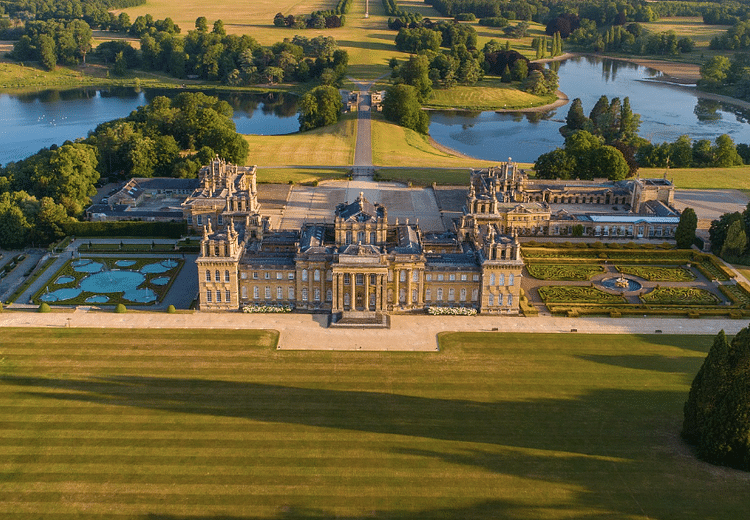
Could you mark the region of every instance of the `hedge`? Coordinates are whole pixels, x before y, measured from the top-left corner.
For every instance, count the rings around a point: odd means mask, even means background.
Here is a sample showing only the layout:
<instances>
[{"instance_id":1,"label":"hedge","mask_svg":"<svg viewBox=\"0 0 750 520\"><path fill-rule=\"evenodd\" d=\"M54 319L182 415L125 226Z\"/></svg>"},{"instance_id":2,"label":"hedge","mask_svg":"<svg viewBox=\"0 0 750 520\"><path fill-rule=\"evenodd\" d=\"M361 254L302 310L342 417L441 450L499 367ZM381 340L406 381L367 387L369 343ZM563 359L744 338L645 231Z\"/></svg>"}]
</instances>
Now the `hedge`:
<instances>
[{"instance_id":1,"label":"hedge","mask_svg":"<svg viewBox=\"0 0 750 520\"><path fill-rule=\"evenodd\" d=\"M187 222L155 222L133 221L103 221L87 222L74 222L62 224L62 228L66 234L78 237L148 237L179 238L187 233Z\"/></svg>"}]
</instances>

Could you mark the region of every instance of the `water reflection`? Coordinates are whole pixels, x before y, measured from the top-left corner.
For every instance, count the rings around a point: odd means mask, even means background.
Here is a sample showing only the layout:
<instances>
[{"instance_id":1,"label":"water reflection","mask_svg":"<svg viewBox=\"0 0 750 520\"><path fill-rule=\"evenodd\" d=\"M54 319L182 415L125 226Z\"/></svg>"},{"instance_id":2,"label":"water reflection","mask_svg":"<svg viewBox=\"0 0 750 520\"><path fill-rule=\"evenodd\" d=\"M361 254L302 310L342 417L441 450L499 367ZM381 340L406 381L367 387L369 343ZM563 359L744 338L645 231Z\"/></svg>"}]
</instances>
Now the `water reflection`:
<instances>
[{"instance_id":1,"label":"water reflection","mask_svg":"<svg viewBox=\"0 0 750 520\"><path fill-rule=\"evenodd\" d=\"M629 62L588 56L582 56L555 63L559 66L560 89L571 99L581 98L584 110L588 114L600 96L629 98L633 111L641 115L640 135L656 143L674 140L686 133L694 140L705 139L713 140L721 134L729 134L736 143L750 143L750 112L731 105L699 98L695 88L658 81L663 75L658 71ZM431 112L430 134L440 144L477 158L500 161L509 157L522 162L533 162L539 155L563 144L563 139L559 132L569 107L568 105L547 112L502 114L491 112L476 113L458 112Z\"/></svg>"}]
</instances>

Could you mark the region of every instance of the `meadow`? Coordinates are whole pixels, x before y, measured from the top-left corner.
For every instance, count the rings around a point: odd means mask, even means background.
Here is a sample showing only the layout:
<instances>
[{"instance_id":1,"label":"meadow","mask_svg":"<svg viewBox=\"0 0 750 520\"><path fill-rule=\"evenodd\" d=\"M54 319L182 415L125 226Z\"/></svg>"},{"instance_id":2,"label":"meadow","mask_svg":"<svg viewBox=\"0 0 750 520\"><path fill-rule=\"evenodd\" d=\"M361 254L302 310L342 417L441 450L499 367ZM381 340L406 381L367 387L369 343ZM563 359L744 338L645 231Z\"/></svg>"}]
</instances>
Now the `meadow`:
<instances>
[{"instance_id":1,"label":"meadow","mask_svg":"<svg viewBox=\"0 0 750 520\"><path fill-rule=\"evenodd\" d=\"M110 518L164 519L209 518L479 519L646 518L666 520L743 518L750 507L749 474L700 463L679 438L683 402L711 341L711 337L546 335L484 333L446 334L440 338L441 351L431 353L278 351L273 331L4 329L0 345L0 437L0 517L17 519Z\"/></svg>"}]
</instances>

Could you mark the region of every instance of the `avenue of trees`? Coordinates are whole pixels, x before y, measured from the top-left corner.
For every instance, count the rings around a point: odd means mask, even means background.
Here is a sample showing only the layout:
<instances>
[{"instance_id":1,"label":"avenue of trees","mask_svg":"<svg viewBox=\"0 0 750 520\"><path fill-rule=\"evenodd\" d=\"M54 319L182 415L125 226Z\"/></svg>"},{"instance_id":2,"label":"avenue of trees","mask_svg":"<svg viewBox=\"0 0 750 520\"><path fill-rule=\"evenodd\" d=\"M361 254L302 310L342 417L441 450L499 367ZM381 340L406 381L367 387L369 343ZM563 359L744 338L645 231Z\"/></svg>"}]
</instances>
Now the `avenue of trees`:
<instances>
[{"instance_id":1,"label":"avenue of trees","mask_svg":"<svg viewBox=\"0 0 750 520\"><path fill-rule=\"evenodd\" d=\"M231 108L227 103L201 93L181 93L173 99L158 97L124 118L101 124L88 138L45 149L23 160L10 163L0 170L0 248L20 247L29 243L44 244L62 236L61 225L80 216L90 201L100 176L143 177L158 176L195 177L200 167L217 155L236 164L244 164L248 154L248 142L235 131Z\"/></svg>"},{"instance_id":2,"label":"avenue of trees","mask_svg":"<svg viewBox=\"0 0 750 520\"><path fill-rule=\"evenodd\" d=\"M745 327L730 342L722 329L716 337L698 373L692 383L688 398L684 406L683 439L694 445L698 457L714 464L728 466L750 472L750 386L750 328Z\"/></svg>"}]
</instances>

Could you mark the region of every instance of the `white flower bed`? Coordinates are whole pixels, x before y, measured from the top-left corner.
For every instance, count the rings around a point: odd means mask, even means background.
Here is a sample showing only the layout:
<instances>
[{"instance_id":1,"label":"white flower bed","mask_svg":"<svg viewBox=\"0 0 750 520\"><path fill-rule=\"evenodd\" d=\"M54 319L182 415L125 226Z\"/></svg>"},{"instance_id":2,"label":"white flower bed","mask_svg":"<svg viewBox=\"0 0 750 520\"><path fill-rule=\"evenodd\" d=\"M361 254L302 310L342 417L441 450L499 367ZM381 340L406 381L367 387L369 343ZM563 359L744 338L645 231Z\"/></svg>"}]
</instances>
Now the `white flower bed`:
<instances>
[{"instance_id":1,"label":"white flower bed","mask_svg":"<svg viewBox=\"0 0 750 520\"><path fill-rule=\"evenodd\" d=\"M443 315L466 316L473 316L477 314L477 310L475 308L467 307L441 307L429 306L426 312L430 315Z\"/></svg>"},{"instance_id":2,"label":"white flower bed","mask_svg":"<svg viewBox=\"0 0 750 520\"><path fill-rule=\"evenodd\" d=\"M293 311L293 306L289 305L245 305L242 310L245 313L287 313Z\"/></svg>"}]
</instances>

